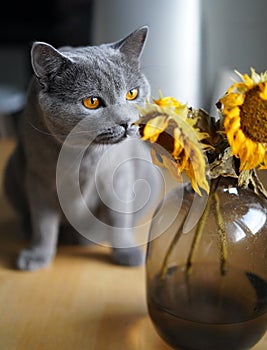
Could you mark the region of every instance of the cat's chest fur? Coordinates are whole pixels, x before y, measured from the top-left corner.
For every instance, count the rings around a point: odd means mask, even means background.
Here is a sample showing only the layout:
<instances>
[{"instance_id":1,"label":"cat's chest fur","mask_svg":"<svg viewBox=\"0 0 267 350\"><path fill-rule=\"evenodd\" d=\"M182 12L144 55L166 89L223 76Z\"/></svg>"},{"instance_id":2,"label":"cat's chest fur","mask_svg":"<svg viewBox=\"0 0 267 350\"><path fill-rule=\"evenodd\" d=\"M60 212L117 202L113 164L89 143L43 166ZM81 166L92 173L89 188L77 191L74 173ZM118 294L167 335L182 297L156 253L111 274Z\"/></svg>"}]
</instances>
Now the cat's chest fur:
<instances>
[{"instance_id":1,"label":"cat's chest fur","mask_svg":"<svg viewBox=\"0 0 267 350\"><path fill-rule=\"evenodd\" d=\"M93 210L101 201L111 207L118 206L119 202L127 201L132 196L134 183L139 178L146 177L145 173L151 165L149 151L137 138L127 139L120 143L110 146L93 146L82 149L77 148L71 149L66 146L62 148L58 159L56 171L56 178L57 190L60 194L62 190L64 193L69 192L69 198L72 198L68 205L74 210L81 207L81 199L85 201L87 206ZM143 162L142 166L139 165L142 160Z\"/></svg>"}]
</instances>

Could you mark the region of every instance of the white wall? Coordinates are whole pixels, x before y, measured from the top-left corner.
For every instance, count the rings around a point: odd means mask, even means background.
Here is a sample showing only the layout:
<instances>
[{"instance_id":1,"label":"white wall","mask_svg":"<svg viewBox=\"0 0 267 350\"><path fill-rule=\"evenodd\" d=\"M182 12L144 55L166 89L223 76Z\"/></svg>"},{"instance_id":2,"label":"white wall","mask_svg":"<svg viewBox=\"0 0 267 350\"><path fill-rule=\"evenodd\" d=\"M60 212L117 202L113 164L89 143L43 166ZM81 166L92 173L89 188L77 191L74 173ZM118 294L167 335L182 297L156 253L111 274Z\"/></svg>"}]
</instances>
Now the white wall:
<instances>
[{"instance_id":1,"label":"white wall","mask_svg":"<svg viewBox=\"0 0 267 350\"><path fill-rule=\"evenodd\" d=\"M242 73L250 73L250 67L254 67L259 72L267 70L267 0L202 0L202 22L203 26L202 59L203 105L209 108L220 94L224 92L231 82L229 78L229 69L232 70L236 69Z\"/></svg>"},{"instance_id":2,"label":"white wall","mask_svg":"<svg viewBox=\"0 0 267 350\"><path fill-rule=\"evenodd\" d=\"M149 26L150 30L146 48L143 55L143 70L150 80L152 87L152 93L153 97L158 97L158 90L162 90L163 95L173 95L182 102L187 102L192 106L198 106L200 102L200 43L200 0L137 0L133 1L127 0L96 0L95 7L93 39L94 44L119 40L140 26L145 25Z\"/></svg>"},{"instance_id":3,"label":"white wall","mask_svg":"<svg viewBox=\"0 0 267 350\"><path fill-rule=\"evenodd\" d=\"M150 26L150 32L143 58L143 67L152 85L152 95L157 98L159 88L166 95L172 95L184 102L196 107L203 107L209 110L216 100L225 90L231 82L230 75L235 68L242 73L249 72L252 65L258 72L267 69L267 0L261 0L134 0L96 0L93 33L94 43L98 43L118 40L139 26L146 24Z\"/></svg>"}]
</instances>

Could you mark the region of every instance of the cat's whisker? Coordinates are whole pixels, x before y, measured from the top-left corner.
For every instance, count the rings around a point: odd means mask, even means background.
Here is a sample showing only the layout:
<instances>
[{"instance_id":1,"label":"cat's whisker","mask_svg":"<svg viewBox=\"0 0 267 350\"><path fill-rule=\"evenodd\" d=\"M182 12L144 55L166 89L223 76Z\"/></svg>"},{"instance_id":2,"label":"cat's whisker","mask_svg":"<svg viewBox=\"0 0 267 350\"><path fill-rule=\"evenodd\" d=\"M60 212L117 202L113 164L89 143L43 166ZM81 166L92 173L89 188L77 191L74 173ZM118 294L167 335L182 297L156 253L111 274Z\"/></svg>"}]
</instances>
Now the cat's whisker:
<instances>
[{"instance_id":1,"label":"cat's whisker","mask_svg":"<svg viewBox=\"0 0 267 350\"><path fill-rule=\"evenodd\" d=\"M92 133L92 131L93 131L93 135L95 130L91 130L90 131L86 130L82 130L80 131L71 132L70 134L75 135L91 135Z\"/></svg>"},{"instance_id":2,"label":"cat's whisker","mask_svg":"<svg viewBox=\"0 0 267 350\"><path fill-rule=\"evenodd\" d=\"M28 121L28 123L33 129L42 134L50 136L54 136L53 135L52 133L49 133L36 127L33 123L28 120L27 123Z\"/></svg>"},{"instance_id":3,"label":"cat's whisker","mask_svg":"<svg viewBox=\"0 0 267 350\"><path fill-rule=\"evenodd\" d=\"M53 136L57 136L52 133L50 133L39 128L35 126L32 122L28 121L27 121L30 126L35 130L40 133L44 135ZM93 131L94 133L95 129L94 131L93 129L89 131L87 130L83 130L72 132L73 135L81 135L86 134L84 135L89 135L93 132L90 132ZM97 131L97 128L96 129Z\"/></svg>"}]
</instances>

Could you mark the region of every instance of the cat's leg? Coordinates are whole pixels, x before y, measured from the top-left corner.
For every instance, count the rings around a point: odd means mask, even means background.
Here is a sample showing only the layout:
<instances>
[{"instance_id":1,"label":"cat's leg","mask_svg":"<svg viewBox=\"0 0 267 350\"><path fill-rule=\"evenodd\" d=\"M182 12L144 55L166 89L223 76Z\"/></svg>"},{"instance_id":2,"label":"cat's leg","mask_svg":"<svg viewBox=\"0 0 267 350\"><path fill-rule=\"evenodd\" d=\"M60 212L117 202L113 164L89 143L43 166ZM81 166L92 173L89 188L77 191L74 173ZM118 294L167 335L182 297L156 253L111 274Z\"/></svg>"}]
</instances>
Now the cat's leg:
<instances>
[{"instance_id":1,"label":"cat's leg","mask_svg":"<svg viewBox=\"0 0 267 350\"><path fill-rule=\"evenodd\" d=\"M112 257L115 262L121 265L131 266L135 266L143 264L145 260L145 253L143 249L139 247L135 241L134 236L134 227L133 218L132 214L128 214L115 212L110 212L109 215L111 219L110 240L112 247Z\"/></svg>"},{"instance_id":2,"label":"cat's leg","mask_svg":"<svg viewBox=\"0 0 267 350\"><path fill-rule=\"evenodd\" d=\"M97 190L102 189L102 192L98 192L101 204L101 216L108 225L108 239L112 248L112 257L114 262L122 265L133 266L139 265L144 263L144 251L137 246L134 237L134 201L135 195L134 191L135 171L129 154L123 148L120 153L117 152L112 160L112 168L101 178L102 182Z\"/></svg>"},{"instance_id":3,"label":"cat's leg","mask_svg":"<svg viewBox=\"0 0 267 350\"><path fill-rule=\"evenodd\" d=\"M4 173L3 185L5 194L8 200L18 214L21 220L21 232L23 237L29 239L31 236L31 232L30 214L29 207L25 191L25 164L26 164L23 152L21 146L18 145L15 149L13 153L10 157L6 165Z\"/></svg>"},{"instance_id":4,"label":"cat's leg","mask_svg":"<svg viewBox=\"0 0 267 350\"><path fill-rule=\"evenodd\" d=\"M129 174L133 173L129 167L128 176L118 174L118 178L113 183L113 191L119 195L117 196L113 195L110 199L110 201L107 207L109 223L109 238L112 248L112 257L115 262L122 265L135 266L143 264L145 260L145 252L136 244L134 233L135 233L134 226L134 201L133 188L131 184L133 184L133 179L129 175Z\"/></svg>"},{"instance_id":5,"label":"cat's leg","mask_svg":"<svg viewBox=\"0 0 267 350\"><path fill-rule=\"evenodd\" d=\"M39 269L49 264L53 259L56 253L58 233L60 222L60 212L57 207L56 201L52 194L40 184L36 180L33 176L29 175L27 183L28 185L28 197L31 215L32 237L30 246L20 252L17 261L17 267L22 270L34 270Z\"/></svg>"},{"instance_id":6,"label":"cat's leg","mask_svg":"<svg viewBox=\"0 0 267 350\"><path fill-rule=\"evenodd\" d=\"M65 222L61 225L59 233L59 239L58 243L61 244L66 245L90 245L94 243L94 242L85 237L76 230L70 223L66 222Z\"/></svg>"}]
</instances>

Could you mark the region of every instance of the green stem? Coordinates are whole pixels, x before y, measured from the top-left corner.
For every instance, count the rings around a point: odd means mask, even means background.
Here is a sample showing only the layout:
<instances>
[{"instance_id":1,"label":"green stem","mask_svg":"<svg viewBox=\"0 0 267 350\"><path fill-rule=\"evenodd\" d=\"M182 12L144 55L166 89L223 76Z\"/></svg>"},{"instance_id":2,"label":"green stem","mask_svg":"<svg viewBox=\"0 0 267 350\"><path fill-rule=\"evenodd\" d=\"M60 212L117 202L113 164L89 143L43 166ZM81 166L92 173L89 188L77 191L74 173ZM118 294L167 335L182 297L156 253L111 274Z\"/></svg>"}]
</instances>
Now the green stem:
<instances>
[{"instance_id":1,"label":"green stem","mask_svg":"<svg viewBox=\"0 0 267 350\"><path fill-rule=\"evenodd\" d=\"M220 200L218 195L215 191L214 196L216 205L215 206L217 218L218 226L218 231L220 239L221 246L221 250L220 263L221 274L224 275L226 274L227 266L226 267L227 259L227 242L225 226L223 218L220 209Z\"/></svg>"},{"instance_id":2,"label":"green stem","mask_svg":"<svg viewBox=\"0 0 267 350\"><path fill-rule=\"evenodd\" d=\"M216 190L220 180L220 177L218 177L217 180L212 181L210 189L210 193L208 197L207 203L204 211L198 223L196 230L190 250L187 261L186 267L186 271L188 275L191 273L195 255L201 238L203 233L204 226L206 222L207 217L210 211L210 209L214 194Z\"/></svg>"},{"instance_id":3,"label":"green stem","mask_svg":"<svg viewBox=\"0 0 267 350\"><path fill-rule=\"evenodd\" d=\"M164 258L161 270L160 277L161 279L165 278L168 268L168 262L172 252L182 233L182 231L185 221L187 217L187 213L186 213L181 224L180 225L174 237L171 242L166 254Z\"/></svg>"},{"instance_id":4,"label":"green stem","mask_svg":"<svg viewBox=\"0 0 267 350\"><path fill-rule=\"evenodd\" d=\"M207 217L209 213L213 196L213 192L208 196L208 200L204 211L198 223L196 231L191 245L190 250L188 257L186 266L186 270L187 274L190 274L191 272L194 259L199 243L203 233L204 226L206 222Z\"/></svg>"},{"instance_id":5,"label":"green stem","mask_svg":"<svg viewBox=\"0 0 267 350\"><path fill-rule=\"evenodd\" d=\"M196 231L191 245L189 254L187 259L186 268L186 272L188 276L190 275L194 261L195 257L203 232L206 222L213 200L215 200L215 204L216 214L218 225L218 231L221 243L221 273L223 276L226 272L227 252L227 247L226 232L224 223L223 218L221 214L220 207L220 202L219 197L216 191L220 178L218 178L217 181L212 181L210 192L205 209L197 225ZM176 244L181 236L184 224L187 217L187 213L186 213L175 235L170 244L166 254L163 261L160 276L161 279L165 278L166 274L168 270L168 263L171 255Z\"/></svg>"}]
</instances>

